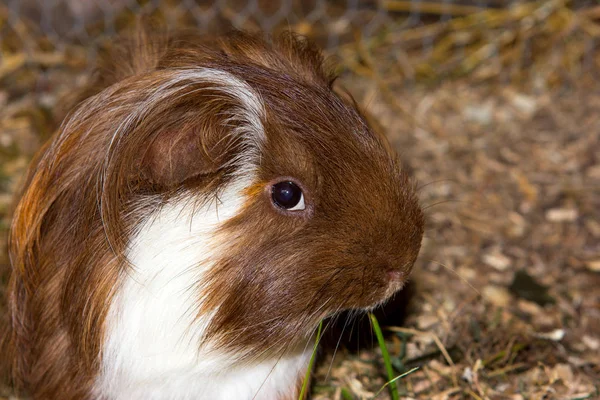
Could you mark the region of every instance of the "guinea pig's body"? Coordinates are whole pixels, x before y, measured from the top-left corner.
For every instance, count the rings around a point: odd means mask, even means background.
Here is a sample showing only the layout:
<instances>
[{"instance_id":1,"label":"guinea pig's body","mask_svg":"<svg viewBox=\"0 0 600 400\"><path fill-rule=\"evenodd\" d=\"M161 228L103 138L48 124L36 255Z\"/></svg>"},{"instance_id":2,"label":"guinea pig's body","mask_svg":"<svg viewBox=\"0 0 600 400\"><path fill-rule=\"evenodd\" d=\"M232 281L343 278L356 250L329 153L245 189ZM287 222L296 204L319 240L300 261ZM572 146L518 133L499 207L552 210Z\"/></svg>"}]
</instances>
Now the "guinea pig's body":
<instances>
[{"instance_id":1,"label":"guinea pig's body","mask_svg":"<svg viewBox=\"0 0 600 400\"><path fill-rule=\"evenodd\" d=\"M370 309L386 300L405 283L419 250L424 222L411 182L383 138L373 133L354 105L339 98L332 90L333 77L324 70L320 53L309 44L288 34L270 42L253 35L236 33L210 40L189 33L151 41L144 34L115 54L99 73L83 99L34 161L13 221L10 242L12 270L9 286L10 325L4 341L11 379L18 389L36 399L296 399L311 353L310 338L318 321L346 309Z\"/></svg>"}]
</instances>

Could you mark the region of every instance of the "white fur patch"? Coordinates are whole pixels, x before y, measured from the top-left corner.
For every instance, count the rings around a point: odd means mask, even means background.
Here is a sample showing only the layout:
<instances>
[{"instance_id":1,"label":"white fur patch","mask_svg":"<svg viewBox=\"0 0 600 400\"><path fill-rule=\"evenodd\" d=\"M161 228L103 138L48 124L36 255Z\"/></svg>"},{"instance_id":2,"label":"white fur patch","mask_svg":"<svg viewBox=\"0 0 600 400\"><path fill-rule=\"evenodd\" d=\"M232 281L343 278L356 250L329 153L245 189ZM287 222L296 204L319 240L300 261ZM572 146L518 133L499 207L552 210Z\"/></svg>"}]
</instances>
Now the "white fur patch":
<instances>
[{"instance_id":1,"label":"white fur patch","mask_svg":"<svg viewBox=\"0 0 600 400\"><path fill-rule=\"evenodd\" d=\"M213 68L199 67L191 68L156 71L152 72L154 80L158 79L159 83L148 88L147 95L136 103L134 108L121 121L115 121L118 125L110 138L109 148L106 155L105 168L108 164L114 149L124 135L139 122L152 115L153 111L168 98L175 98L206 89L218 91L240 104L232 110L232 114L226 122L239 122L231 133L241 136L251 156L258 156L258 150L266 138L262 122L266 114L262 97L248 83L228 72ZM49 151L53 153L63 146L73 132L84 127L87 133L83 135L83 139L97 128L95 121L101 124L102 120L97 118L98 113L106 113L107 109L120 110L127 106L127 99L132 96L127 93L122 93L122 85L114 85L107 88L98 94L87 99L63 124L60 137L53 143ZM210 85L203 88L193 87L199 83ZM148 79L148 77L142 76L138 79ZM243 161L249 161L246 156Z\"/></svg>"},{"instance_id":2,"label":"white fur patch","mask_svg":"<svg viewBox=\"0 0 600 400\"><path fill-rule=\"evenodd\" d=\"M146 221L131 242L128 256L134 267L131 273L122 277L122 286L118 289L106 321L106 336L102 354L101 372L95 386L95 395L102 399L134 400L139 399L273 399L287 393L295 387L298 377L307 366L311 351L299 351L280 360L274 359L250 365L236 366L236 355L219 352L206 347L200 348L199 342L210 319L210 315L195 319L201 295L204 274L211 266L220 246L214 234L219 225L239 212L243 196L240 192L244 187L231 185L220 197L218 206L214 201L194 210L193 201L182 201L166 205Z\"/></svg>"},{"instance_id":3,"label":"white fur patch","mask_svg":"<svg viewBox=\"0 0 600 400\"><path fill-rule=\"evenodd\" d=\"M134 111L129 114L120 124L114 132L109 147L105 164L107 165L113 149L122 136L126 132L137 123L150 115L155 107L168 98L184 96L191 93L208 89L219 91L240 103L239 107L234 108L226 123L235 121L242 123L236 128L232 129L231 134L241 136L246 151L240 153L240 159L246 163L257 160L258 152L266 138L262 121L265 115L265 111L263 101L260 96L249 84L237 77L225 71L211 68L197 68L166 71L167 75L161 84L156 85L145 99L138 104ZM194 84L199 83L210 84L209 88L194 89Z\"/></svg>"}]
</instances>

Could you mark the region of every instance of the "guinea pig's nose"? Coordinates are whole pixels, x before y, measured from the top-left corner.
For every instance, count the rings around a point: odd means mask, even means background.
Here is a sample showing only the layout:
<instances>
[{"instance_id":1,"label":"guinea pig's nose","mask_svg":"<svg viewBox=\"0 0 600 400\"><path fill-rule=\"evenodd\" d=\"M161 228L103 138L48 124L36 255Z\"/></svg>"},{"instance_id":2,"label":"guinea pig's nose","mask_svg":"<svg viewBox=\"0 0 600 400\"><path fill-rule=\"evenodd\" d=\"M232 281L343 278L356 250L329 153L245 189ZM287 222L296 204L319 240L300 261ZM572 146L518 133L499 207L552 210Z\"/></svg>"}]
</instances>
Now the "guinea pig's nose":
<instances>
[{"instance_id":1,"label":"guinea pig's nose","mask_svg":"<svg viewBox=\"0 0 600 400\"><path fill-rule=\"evenodd\" d=\"M395 282L401 282L405 280L406 278L405 273L403 270L396 268L388 268L386 271L388 277L390 281Z\"/></svg>"}]
</instances>

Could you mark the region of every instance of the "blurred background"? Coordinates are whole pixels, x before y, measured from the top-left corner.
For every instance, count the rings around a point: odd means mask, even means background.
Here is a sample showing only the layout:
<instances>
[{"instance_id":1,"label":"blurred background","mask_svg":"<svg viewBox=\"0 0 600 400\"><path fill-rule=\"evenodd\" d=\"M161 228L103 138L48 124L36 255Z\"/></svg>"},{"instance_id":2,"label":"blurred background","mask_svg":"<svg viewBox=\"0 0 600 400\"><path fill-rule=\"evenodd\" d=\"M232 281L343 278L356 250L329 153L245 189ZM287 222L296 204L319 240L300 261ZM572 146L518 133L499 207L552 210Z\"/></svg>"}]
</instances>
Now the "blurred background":
<instances>
[{"instance_id":1,"label":"blurred background","mask_svg":"<svg viewBox=\"0 0 600 400\"><path fill-rule=\"evenodd\" d=\"M170 28L195 27L209 34L234 28L272 32L291 29L316 41L337 64L341 82L387 135L420 184L419 193L428 218L426 237L410 288L385 315L388 346L396 375L419 368L396 382L403 399L600 399L600 1L413 0L280 1L200 0L1 0L0 5L0 266L7 267L6 242L12 200L32 155L53 132L65 111L63 97L84 84L99 56L118 34L132 27L139 15L150 16ZM369 345L374 340L367 335L366 345L343 340L324 350L314 377L314 399L390 398L388 388L376 394L387 380L380 350ZM0 398L9 397L10 388L0 388ZM347 333L356 325L352 322L340 325Z\"/></svg>"}]
</instances>

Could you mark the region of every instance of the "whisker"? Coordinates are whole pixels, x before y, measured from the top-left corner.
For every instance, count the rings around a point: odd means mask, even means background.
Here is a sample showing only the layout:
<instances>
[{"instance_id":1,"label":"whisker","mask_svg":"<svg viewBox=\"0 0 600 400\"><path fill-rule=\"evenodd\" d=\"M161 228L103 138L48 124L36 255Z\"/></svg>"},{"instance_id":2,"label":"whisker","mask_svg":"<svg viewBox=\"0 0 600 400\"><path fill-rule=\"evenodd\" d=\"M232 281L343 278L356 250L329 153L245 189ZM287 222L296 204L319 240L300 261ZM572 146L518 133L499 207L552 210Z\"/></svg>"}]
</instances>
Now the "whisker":
<instances>
[{"instance_id":1,"label":"whisker","mask_svg":"<svg viewBox=\"0 0 600 400\"><path fill-rule=\"evenodd\" d=\"M448 199L446 200L440 201L429 205L422 208L423 212L424 211L435 206L446 203L466 203L465 201L453 199Z\"/></svg>"},{"instance_id":2,"label":"whisker","mask_svg":"<svg viewBox=\"0 0 600 400\"><path fill-rule=\"evenodd\" d=\"M347 325L348 325L350 318L350 314L347 314L346 317L343 327L338 340L334 349L333 355L332 355L331 360L325 379L326 382L329 377L329 375L331 371L336 354L341 343L342 338Z\"/></svg>"},{"instance_id":3,"label":"whisker","mask_svg":"<svg viewBox=\"0 0 600 400\"><path fill-rule=\"evenodd\" d=\"M369 331L371 342L370 348L374 347L373 340L373 334L374 330L371 318L367 318L369 322L370 329Z\"/></svg>"},{"instance_id":4,"label":"whisker","mask_svg":"<svg viewBox=\"0 0 600 400\"><path fill-rule=\"evenodd\" d=\"M444 182L450 182L459 184L460 183L458 180L450 178L445 178L447 179L440 179L428 182L428 183L417 186L415 190L417 191L417 192L426 187L433 184Z\"/></svg>"},{"instance_id":5,"label":"whisker","mask_svg":"<svg viewBox=\"0 0 600 400\"><path fill-rule=\"evenodd\" d=\"M427 261L432 262L437 264L445 268L450 271L458 277L465 283L474 291L479 295L481 295L481 294L478 289L473 286L467 279L463 277L455 270L449 266L435 260L424 260Z\"/></svg>"},{"instance_id":6,"label":"whisker","mask_svg":"<svg viewBox=\"0 0 600 400\"><path fill-rule=\"evenodd\" d=\"M266 320L250 325L235 329L234 329L229 332L244 332L252 328L254 328L263 325L267 324L282 318L279 316L271 318L270 318Z\"/></svg>"}]
</instances>

